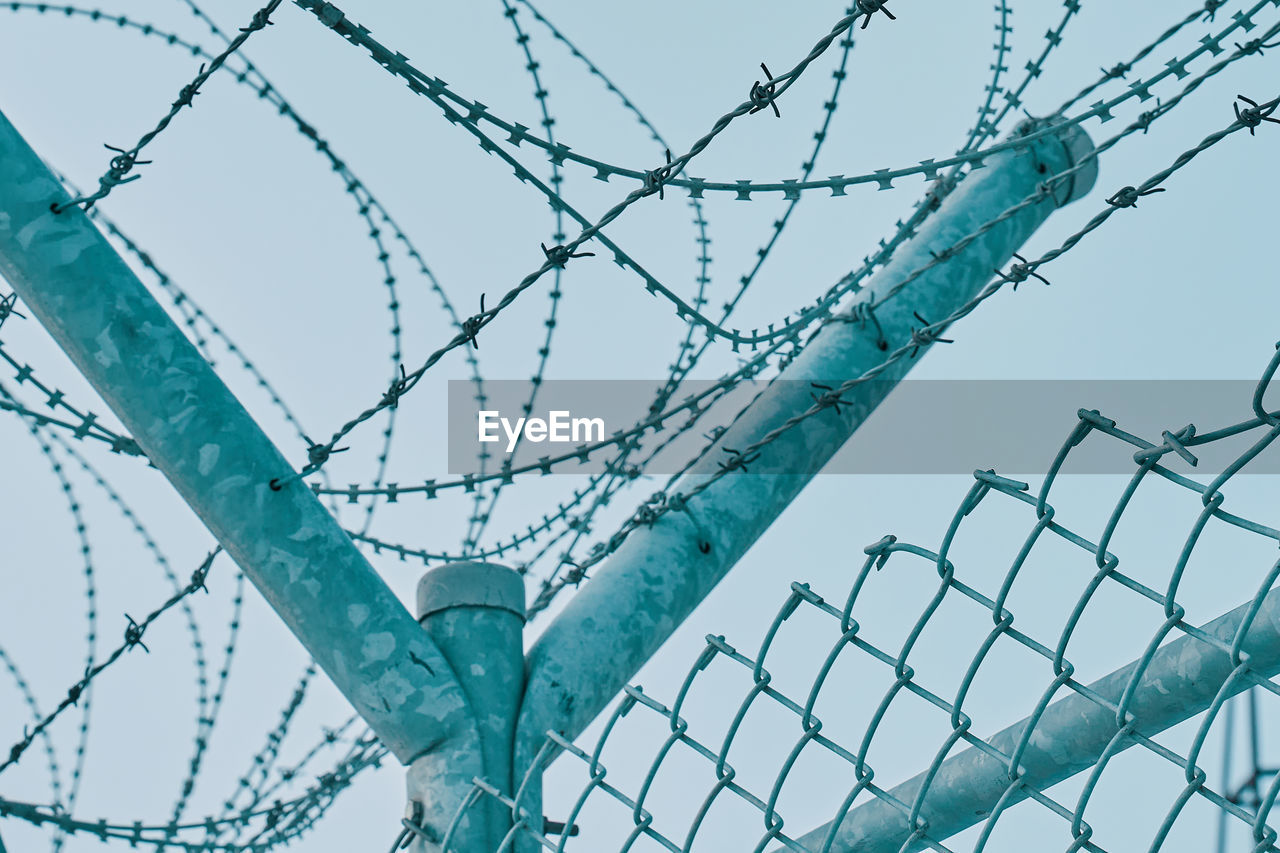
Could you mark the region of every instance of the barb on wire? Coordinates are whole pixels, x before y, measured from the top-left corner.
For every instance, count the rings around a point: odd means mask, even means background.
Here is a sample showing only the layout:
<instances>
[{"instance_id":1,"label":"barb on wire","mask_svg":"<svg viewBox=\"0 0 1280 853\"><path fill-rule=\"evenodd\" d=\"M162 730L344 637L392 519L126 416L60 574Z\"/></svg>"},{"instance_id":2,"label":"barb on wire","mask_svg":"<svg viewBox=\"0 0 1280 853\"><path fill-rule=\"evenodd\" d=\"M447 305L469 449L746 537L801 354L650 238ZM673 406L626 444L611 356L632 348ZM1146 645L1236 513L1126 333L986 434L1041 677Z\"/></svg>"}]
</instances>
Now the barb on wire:
<instances>
[{"instance_id":1,"label":"barb on wire","mask_svg":"<svg viewBox=\"0 0 1280 853\"><path fill-rule=\"evenodd\" d=\"M819 394L809 393L816 406L833 409L837 414L841 414L840 405L850 405L849 401L843 399L838 391L831 386L814 382L810 386L825 393Z\"/></svg>"},{"instance_id":2,"label":"barb on wire","mask_svg":"<svg viewBox=\"0 0 1280 853\"><path fill-rule=\"evenodd\" d=\"M953 340L940 337L947 323L932 324L917 312L913 311L913 315L918 322L923 325L919 328L911 328L909 358L915 358L920 348L936 343L954 343ZM839 393L833 389L833 393Z\"/></svg>"},{"instance_id":3,"label":"barb on wire","mask_svg":"<svg viewBox=\"0 0 1280 853\"><path fill-rule=\"evenodd\" d=\"M1110 69L1100 68L1105 79L1124 79L1127 74L1132 68L1131 64L1124 62L1120 62Z\"/></svg>"},{"instance_id":4,"label":"barb on wire","mask_svg":"<svg viewBox=\"0 0 1280 853\"><path fill-rule=\"evenodd\" d=\"M896 20L896 17L887 8L887 0L857 0L856 5L859 12L865 14L865 18L861 25L861 29L866 29L877 11L884 13L891 20Z\"/></svg>"},{"instance_id":5,"label":"barb on wire","mask_svg":"<svg viewBox=\"0 0 1280 853\"><path fill-rule=\"evenodd\" d=\"M77 703L83 691L99 675L135 646L142 645L141 639L146 629L162 615L198 590L207 590L205 583L209 571L215 558L222 551L221 546L216 546L193 573L190 582L139 622L126 615L129 623L124 636L124 642L100 663L87 670L81 679L74 683L58 706L32 729L24 731L24 736L10 748L8 756L0 765L0 773L17 763L31 743L61 715L63 711Z\"/></svg>"},{"instance_id":6,"label":"barb on wire","mask_svg":"<svg viewBox=\"0 0 1280 853\"><path fill-rule=\"evenodd\" d=\"M672 174L672 159L669 147L665 152L666 160L666 165L657 168L646 172L644 186L646 193L651 195L656 192L661 201L664 197L664 188L665 184Z\"/></svg>"},{"instance_id":7,"label":"barb on wire","mask_svg":"<svg viewBox=\"0 0 1280 853\"><path fill-rule=\"evenodd\" d=\"M386 408L393 409L397 407L402 396L412 387L412 383L407 376L403 364L399 365L400 373L400 377L392 381L380 404Z\"/></svg>"},{"instance_id":8,"label":"barb on wire","mask_svg":"<svg viewBox=\"0 0 1280 853\"><path fill-rule=\"evenodd\" d=\"M550 248L540 242L540 246L550 265L559 269L563 270L570 259L595 256L594 252L577 252L564 245L556 245ZM671 166L665 168L669 170Z\"/></svg>"},{"instance_id":9,"label":"barb on wire","mask_svg":"<svg viewBox=\"0 0 1280 853\"><path fill-rule=\"evenodd\" d=\"M49 208L56 214L77 206L87 211L110 194L115 187L137 180L141 175L130 174L135 167L153 162L139 159L140 152L163 132L182 109L191 106L202 85L241 47L251 34L270 24L269 17L283 0L269 0L267 5L255 12L250 24L240 30L240 34L217 56L206 65L202 64L193 80L181 88L165 116L130 149L122 149L109 145L105 147L118 153L111 159L107 172L99 178L99 188L88 196L79 196L64 204L52 203Z\"/></svg>"},{"instance_id":10,"label":"barb on wire","mask_svg":"<svg viewBox=\"0 0 1280 853\"><path fill-rule=\"evenodd\" d=\"M997 270L995 272L1003 282L1012 284L1015 291L1018 285L1034 277L1047 285L1051 284L1046 278L1035 271L1037 265L1030 262L1018 253L1014 253L1013 257L1018 260L1010 266L1008 273Z\"/></svg>"},{"instance_id":11,"label":"barb on wire","mask_svg":"<svg viewBox=\"0 0 1280 853\"><path fill-rule=\"evenodd\" d=\"M1139 198L1158 193L1166 192L1164 188L1152 188L1140 191L1135 186L1125 186L1110 197L1106 199L1106 203L1118 208L1135 208Z\"/></svg>"},{"instance_id":12,"label":"barb on wire","mask_svg":"<svg viewBox=\"0 0 1280 853\"><path fill-rule=\"evenodd\" d=\"M771 106L776 116L780 118L780 111L776 103L776 82L763 61L760 66L768 81L764 86L758 79L754 82L749 92L749 100L753 105L748 112L752 114L759 112Z\"/></svg>"},{"instance_id":13,"label":"barb on wire","mask_svg":"<svg viewBox=\"0 0 1280 853\"><path fill-rule=\"evenodd\" d=\"M746 472L749 470L747 466L759 458L759 454L746 453L732 448L725 447L721 449L730 456L727 460L723 460L719 463L721 472L727 472L739 470Z\"/></svg>"},{"instance_id":14,"label":"barb on wire","mask_svg":"<svg viewBox=\"0 0 1280 853\"><path fill-rule=\"evenodd\" d=\"M14 316L25 319L25 315L15 309L18 297L16 291L0 298L0 328L9 317Z\"/></svg>"},{"instance_id":15,"label":"barb on wire","mask_svg":"<svg viewBox=\"0 0 1280 853\"><path fill-rule=\"evenodd\" d=\"M1280 42L1266 44L1262 38L1257 38L1247 42L1242 45L1236 41L1236 46L1242 53L1249 54L1262 54L1265 50L1280 47Z\"/></svg>"},{"instance_id":16,"label":"barb on wire","mask_svg":"<svg viewBox=\"0 0 1280 853\"><path fill-rule=\"evenodd\" d=\"M478 313L470 317L463 322L460 334L463 340L475 349L479 348L477 336L484 323L486 317L485 302L485 294L482 293L480 299L480 309ZM408 381L402 377L402 381Z\"/></svg>"},{"instance_id":17,"label":"barb on wire","mask_svg":"<svg viewBox=\"0 0 1280 853\"><path fill-rule=\"evenodd\" d=\"M1244 102L1248 105L1243 111L1238 103L1233 103L1233 107L1237 120L1248 129L1251 136L1255 134L1255 130L1265 121L1276 123L1280 124L1280 120L1271 116L1280 105L1280 98L1261 104L1243 95L1237 95L1238 100Z\"/></svg>"}]
</instances>

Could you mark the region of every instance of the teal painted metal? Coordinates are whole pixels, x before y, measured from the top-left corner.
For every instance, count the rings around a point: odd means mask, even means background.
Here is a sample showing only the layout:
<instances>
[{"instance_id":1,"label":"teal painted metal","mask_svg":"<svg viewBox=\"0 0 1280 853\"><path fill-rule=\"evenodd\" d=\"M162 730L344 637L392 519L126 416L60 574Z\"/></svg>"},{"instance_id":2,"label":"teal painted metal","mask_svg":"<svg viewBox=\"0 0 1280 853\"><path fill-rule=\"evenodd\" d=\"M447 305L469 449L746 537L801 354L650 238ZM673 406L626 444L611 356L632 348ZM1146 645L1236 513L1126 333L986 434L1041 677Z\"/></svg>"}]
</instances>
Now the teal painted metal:
<instances>
[{"instance_id":1,"label":"teal painted metal","mask_svg":"<svg viewBox=\"0 0 1280 853\"><path fill-rule=\"evenodd\" d=\"M417 592L419 621L455 670L474 712L483 756L483 772L478 775L507 797L512 793L512 745L523 689L524 581L518 572L500 565L462 561L434 568L422 577ZM443 832L416 834L414 853L434 853L445 848L446 834L450 853L491 853L499 848L512 826L512 813L493 797L483 797L462 812ZM429 753L411 764L407 779L410 820L421 803L424 813L440 813L430 804L442 798L455 804L472 790L471 780L459 780L451 768L448 754Z\"/></svg>"},{"instance_id":2,"label":"teal painted metal","mask_svg":"<svg viewBox=\"0 0 1280 853\"><path fill-rule=\"evenodd\" d=\"M596 717L869 415L914 363L901 358L876 379L842 396L848 403L805 421L761 449L754 470L803 472L796 474L735 473L712 483L689 500L684 511L666 513L648 528L634 531L548 628L529 652L528 682L517 733L516 774L521 775L531 766L550 729L572 740ZM879 340L868 324L833 322L824 327L781 375L794 381L772 385L718 441L718 449L747 447L810 406L808 382L836 386L883 363L886 351L912 343L920 323L915 314L934 319L944 318L968 302L1056 208L1090 191L1098 170L1089 138L1075 126L1059 136L1040 137L1022 150L1000 152L960 184L910 242L899 249L889 264L869 280L859 300L873 305L898 292L874 311L882 336ZM685 494L712 479L722 455L710 456L675 488ZM1006 212L1036 194L1047 176L1068 172L1080 165L1053 193L1010 214ZM939 264L935 255L977 232L978 236ZM597 641L604 631L612 638L608 645ZM531 800L525 804L535 815L539 808Z\"/></svg>"},{"instance_id":3,"label":"teal painted metal","mask_svg":"<svg viewBox=\"0 0 1280 853\"><path fill-rule=\"evenodd\" d=\"M154 465L165 475L389 749L405 764L428 751L447 767L455 791L483 772L479 735L464 692L444 657L307 487L295 482L276 492L267 483L290 473L289 464L83 213L76 208L53 213L50 205L68 203L68 195L10 123L0 114L0 272L134 436ZM433 800L441 811L424 815L427 823L446 825L459 803Z\"/></svg>"}]
</instances>

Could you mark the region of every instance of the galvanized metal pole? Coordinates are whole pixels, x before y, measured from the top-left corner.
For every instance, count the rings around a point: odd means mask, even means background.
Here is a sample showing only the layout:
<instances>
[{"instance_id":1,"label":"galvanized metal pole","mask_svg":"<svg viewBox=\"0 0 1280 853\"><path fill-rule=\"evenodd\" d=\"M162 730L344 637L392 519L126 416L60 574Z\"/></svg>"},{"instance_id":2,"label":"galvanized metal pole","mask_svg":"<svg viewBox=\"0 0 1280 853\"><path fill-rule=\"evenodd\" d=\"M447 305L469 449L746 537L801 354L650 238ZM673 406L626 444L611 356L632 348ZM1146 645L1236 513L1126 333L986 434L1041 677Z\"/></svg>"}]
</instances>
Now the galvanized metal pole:
<instances>
[{"instance_id":1,"label":"galvanized metal pole","mask_svg":"<svg viewBox=\"0 0 1280 853\"><path fill-rule=\"evenodd\" d=\"M517 776L529 768L549 729L575 738L662 644L903 377L915 362L901 359L878 378L843 396L849 403L810 418L763 449L750 471L727 475L688 502L687 512L667 512L652 526L634 531L556 618L530 651L526 695L517 732ZM1056 208L1091 190L1097 171L1090 140L1074 126L1058 137L1044 137L1021 150L996 154L960 184L914 238L899 248L891 262L868 281L860 300L876 300L945 250L1037 191L1046 178L1087 162L1056 195L1019 210L916 279L874 313L890 349L905 344L920 324L913 313L938 321L968 302ZM745 448L812 404L810 382L836 385L883 362L885 355L871 327L836 322L823 327L798 357L774 384L718 442L718 448ZM706 467L681 480L675 490L687 491L710 476ZM728 456L712 451L710 467ZM606 629L611 642L598 642Z\"/></svg>"},{"instance_id":2,"label":"galvanized metal pole","mask_svg":"<svg viewBox=\"0 0 1280 853\"><path fill-rule=\"evenodd\" d=\"M1184 636L1159 648L1138 680L1126 710L1133 730L1150 737L1207 709L1238 666L1227 651L1191 636ZM1036 723L1020 757L1021 780L1041 791L1096 764L1121 727L1116 712L1072 691L1066 697L1050 705ZM920 817L928 822L928 835L939 842L987 818L1014 782L1008 764L974 746L941 763L920 807ZM797 839L810 850L834 853L908 853L926 846L916 841L904 848L912 832L901 809L875 797L850 810L843 820L817 829ZM1247 628L1240 650L1251 671L1264 679L1280 674L1280 588L1267 594L1255 616L1251 601L1206 624L1201 630L1230 649L1243 625ZM1140 661L1135 661L1088 686L1100 700L1119 706ZM1030 721L1026 718L988 739L989 744L1009 756L1024 739ZM913 805L928 775L927 770L889 792L900 802ZM1227 689L1230 696L1252 687L1252 681L1237 677ZM1010 793L1006 806L1026 799L1025 787ZM1125 740L1114 751L1126 750L1134 741Z\"/></svg>"},{"instance_id":3,"label":"galvanized metal pole","mask_svg":"<svg viewBox=\"0 0 1280 853\"><path fill-rule=\"evenodd\" d=\"M477 774L509 798L512 794L512 759L515 725L523 693L524 657L522 634L525 618L525 592L523 578L514 570L495 564L463 562L436 567L421 578L417 594L419 621L454 668L476 717L483 757L483 773ZM494 853L512 828L512 812L495 799L485 795L460 814L448 840L448 853ZM458 781L448 764L449 756L432 753L412 762L407 779L411 818L417 804L426 805L443 797L455 803L460 792L448 789ZM421 837L413 850L428 853L443 850L445 839L441 833L435 842Z\"/></svg>"},{"instance_id":4,"label":"galvanized metal pole","mask_svg":"<svg viewBox=\"0 0 1280 853\"><path fill-rule=\"evenodd\" d=\"M405 764L429 751L448 766L457 790L467 791L472 777L483 773L479 736L466 696L445 658L308 488L299 481L274 491L268 484L293 469L105 239L77 207L54 214L50 205L70 201L61 186L9 122L0 114L0 272L125 425L155 466L164 474L388 748ZM440 812L424 816L433 826L446 824L459 804L439 802Z\"/></svg>"}]
</instances>

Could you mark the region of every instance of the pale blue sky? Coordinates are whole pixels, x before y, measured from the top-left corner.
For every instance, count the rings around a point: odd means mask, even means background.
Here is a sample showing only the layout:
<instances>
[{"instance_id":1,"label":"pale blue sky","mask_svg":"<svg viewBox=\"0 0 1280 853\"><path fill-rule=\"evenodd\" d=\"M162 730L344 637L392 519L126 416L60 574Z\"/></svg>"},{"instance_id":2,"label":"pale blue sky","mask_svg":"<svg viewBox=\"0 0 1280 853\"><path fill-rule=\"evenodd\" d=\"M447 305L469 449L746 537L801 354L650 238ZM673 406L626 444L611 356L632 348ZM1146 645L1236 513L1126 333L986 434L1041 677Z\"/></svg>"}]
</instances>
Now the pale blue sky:
<instances>
[{"instance_id":1,"label":"pale blue sky","mask_svg":"<svg viewBox=\"0 0 1280 853\"><path fill-rule=\"evenodd\" d=\"M146 152L153 163L101 205L234 339L278 389L317 440L380 396L392 369L385 277L342 183L297 132L230 75L221 74ZM912 376L936 379L1254 379L1274 350L1280 294L1271 264L1278 126L1225 141L1042 272L1052 283L1000 294L949 331L956 343L928 353ZM434 108L301 10L286 4L244 50L396 217L464 317L539 265L553 222L544 200ZM598 63L680 152L744 97L763 60L776 73L793 65L842 13L843 4L655 3L629 6L548 0L541 10ZM868 545L886 534L936 548L968 477L818 477L640 675L649 693L670 700L708 631L751 651L795 579L841 601ZM102 144L129 145L156 121L199 65L188 53L110 23L0 8L0 109L56 169L91 187L110 159ZM946 156L964 141L991 73L993 4L896 0L896 23L882 17L856 33L847 82L815 175L859 174ZM0 645L19 663L45 709L53 705L83 668L85 601L78 541L57 482L20 422L0 417L0 535L5 543ZM132 655L100 679L78 817L165 822L189 753L195 714L190 642L177 613L148 632L151 656ZM532 85L501 3L447 4L354 0L341 8L425 71L511 120L539 127ZM684 331L674 313L604 255L569 266L548 377L662 379ZM909 178L894 193L853 186L846 197L807 196L738 313L741 328L767 324L817 296L874 248L925 189ZM286 703L306 656L251 589L225 707L190 815L215 812ZM1032 258L1074 232L1119 187L1138 183L1232 119L1233 97L1275 98L1275 53L1239 62L1157 123L1105 155L1095 191L1054 216L1021 251ZM555 119L555 136L578 152L641 169L659 165L662 151L596 80L520 6ZM781 100L782 121L763 113L734 124L687 171L714 180L795 178L808 156L839 55L835 46ZM1089 0L1025 99L1032 114L1046 113L1197 5ZM99 650L112 648L125 622L165 598L170 589L127 523L72 463L93 546L100 616ZM403 809L402 773L393 760L348 791L294 851L379 850L391 844ZM683 193L633 208L608 233L678 293L694 293L698 244ZM137 510L181 576L201 559L211 540L156 472L85 448ZM469 376L460 353L451 354L401 405L389 480L442 477L445 380ZM1115 805L1095 804L1100 845L1111 850L1145 845L1177 788L1169 771L1137 757L1116 771ZM776 197L744 203L708 197L712 306L732 292L782 208ZM480 365L488 378L527 378L544 333L550 281L533 288L481 335ZM1201 565L1186 594L1206 619L1248 598L1275 556L1265 541L1223 536L1220 565ZM1179 548L1196 507L1169 491L1137 508L1113 549L1155 579ZM1099 675L1141 654L1150 614L1118 595L1103 602L1077 649L1082 668ZM372 533L433 551L456 549L470 503L458 496L379 509ZM413 366L451 335L434 294L396 245L405 363ZM4 325L5 348L83 405L108 414L32 320ZM1018 620L1053 633L1092 570L1064 561L1024 589ZM895 744L877 763L878 781L898 781L925 767L946 729L904 713ZM489 530L510 536L582 483L556 476L509 489ZM214 345L220 373L293 460L305 460L303 446L232 356ZM1081 476L1054 487L1082 529L1097 533L1126 480ZM1018 81L1063 7L1043 0L1014 4L1010 80ZM221 48L179 0L119 0L103 9ZM214 675L221 660L232 587L229 563L220 564L197 607ZM997 580L1028 527L1025 516L981 520L975 543L1000 542L994 564L975 544L969 576ZM296 756L349 713L344 701L324 682L301 710L285 754ZM975 721L984 736L1027 714L1043 678L975 699ZM383 421L359 429L330 468L336 484L372 481ZM568 164L563 193L590 216L599 215L632 187ZM778 651L801 682L827 651L831 626L814 620ZM0 778L0 796L38 803L50 798L43 757L35 754ZM1275 478L1245 478L1232 485L1233 511L1275 525ZM1250 4L1230 1L1212 24L1194 24L1137 69L1150 75ZM661 733L639 731L606 760L617 778L636 778ZM882 614L914 619L920 586L884 575ZM781 807L795 830L823 821L826 799L797 788ZM0 676L0 743L30 722L7 676ZM1190 812L1166 850L1203 850L1211 829L1206 810ZM422 566L372 555L389 584L409 603ZM645 480L601 515L595 530L603 537L661 482ZM689 712L723 724L745 689L742 678ZM668 777L649 810L683 815L694 790ZM561 819L584 774L573 767L548 794L549 816ZM257 5L228 0L206 10L228 31L247 23ZM770 741L766 727L756 732L758 781L793 741ZM921 656L952 674L973 652L944 643ZM67 718L54 729L64 776L74 757L77 721ZM12 851L36 849L41 834L4 820L0 832ZM738 362L726 346L711 350L694 375L712 379ZM1098 142L1150 107L1127 103L1112 123L1083 125ZM841 685L851 708L875 707L885 686ZM545 180L550 166L526 146L522 161ZM1243 400L1202 431L1247 417ZM1066 848L1066 823L1053 817L1048 842ZM1280 19L1273 7L1256 17L1263 29ZM1181 87L1173 80L1153 90L1166 100ZM347 506L341 518L358 527L364 516ZM79 837L66 850L87 851L98 844ZM1217 768L1217 737L1202 763Z\"/></svg>"}]
</instances>

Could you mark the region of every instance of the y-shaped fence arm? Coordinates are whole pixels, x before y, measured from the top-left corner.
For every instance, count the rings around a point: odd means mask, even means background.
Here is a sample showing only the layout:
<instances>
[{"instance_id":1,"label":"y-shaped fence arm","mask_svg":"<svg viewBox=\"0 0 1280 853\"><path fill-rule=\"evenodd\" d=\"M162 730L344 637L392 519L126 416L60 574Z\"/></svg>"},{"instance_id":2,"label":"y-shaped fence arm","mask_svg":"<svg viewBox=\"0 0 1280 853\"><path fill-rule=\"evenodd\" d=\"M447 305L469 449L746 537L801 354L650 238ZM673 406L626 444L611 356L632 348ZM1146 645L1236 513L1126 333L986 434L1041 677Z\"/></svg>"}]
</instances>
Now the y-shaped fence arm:
<instances>
[{"instance_id":1,"label":"y-shaped fence arm","mask_svg":"<svg viewBox=\"0 0 1280 853\"><path fill-rule=\"evenodd\" d=\"M810 418L763 448L749 469L726 475L687 502L687 511L666 513L649 527L634 530L552 623L529 652L527 684L516 740L516 779L529 768L550 729L571 739L580 734L864 421L915 362L903 359L890 366L883 374L843 395L843 404ZM896 297L885 302L865 324L830 323L819 332L776 381L719 440L705 466L681 480L675 490L686 492L704 482L724 456L720 448L744 449L813 404L811 382L834 387L884 362L887 353L913 340L912 329L922 325L914 313L936 322L967 304L1057 207L1083 195L1093 186L1097 168L1091 142L1078 127L1030 143L1025 149L997 154L960 184L915 236L899 248L892 261L869 280L859 299L871 304L962 240L1036 193L1046 179L1082 164L1054 193L1009 215L910 283ZM535 792L526 805L536 815Z\"/></svg>"},{"instance_id":2,"label":"y-shaped fence arm","mask_svg":"<svg viewBox=\"0 0 1280 853\"><path fill-rule=\"evenodd\" d=\"M468 702L446 659L308 488L296 480L276 492L268 484L293 469L116 252L77 207L54 214L50 205L70 201L58 182L4 116L0 114L0 272L125 425L154 465L164 474L388 748L405 764L428 752L456 785L441 785L440 790L468 791L472 776L483 775L478 737ZM458 802L428 803L427 822L444 826L452 818Z\"/></svg>"}]
</instances>

